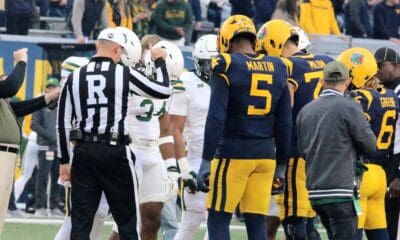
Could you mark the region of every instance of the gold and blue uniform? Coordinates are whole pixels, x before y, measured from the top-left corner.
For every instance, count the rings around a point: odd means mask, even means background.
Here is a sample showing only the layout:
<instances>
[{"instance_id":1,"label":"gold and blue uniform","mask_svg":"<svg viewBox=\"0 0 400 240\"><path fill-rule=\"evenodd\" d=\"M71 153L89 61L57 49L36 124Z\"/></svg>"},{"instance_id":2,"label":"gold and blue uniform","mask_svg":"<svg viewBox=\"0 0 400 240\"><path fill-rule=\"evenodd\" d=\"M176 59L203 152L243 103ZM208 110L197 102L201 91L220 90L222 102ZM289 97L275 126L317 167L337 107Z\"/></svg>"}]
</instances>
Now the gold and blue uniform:
<instances>
[{"instance_id":1,"label":"gold and blue uniform","mask_svg":"<svg viewBox=\"0 0 400 240\"><path fill-rule=\"evenodd\" d=\"M232 54L221 54L212 61L212 76L210 81L211 91L210 105L206 123L203 155L203 159L208 160L214 159L211 164L209 185L210 189L207 199L207 208L216 211L232 213L240 202L240 210L245 213L266 214L269 204L271 189L276 163L283 164L287 161L290 143L292 123L290 96L287 83L288 67L278 58L260 55L234 53Z\"/></svg>"},{"instance_id":2,"label":"gold and blue uniform","mask_svg":"<svg viewBox=\"0 0 400 240\"><path fill-rule=\"evenodd\" d=\"M382 229L386 228L385 206L384 202L387 185L385 172L381 166L389 154L393 151L394 133L399 108L398 101L396 94L390 89L380 88L376 90L370 89L360 89L355 91L357 94L355 100L361 103L365 115L370 123L372 130L377 138L377 148L375 154L370 156L364 156L364 161L367 162L368 171L363 174L360 189L360 202L362 210L362 214L358 220L358 228L363 229Z\"/></svg>"},{"instance_id":3,"label":"gold and blue uniform","mask_svg":"<svg viewBox=\"0 0 400 240\"><path fill-rule=\"evenodd\" d=\"M294 101L292 110L293 126L290 151L290 155L285 178L286 188L284 194L277 196L277 201L280 208L280 218L284 219L288 217L313 217L316 215L312 208L308 198L308 193L306 187L305 160L300 157L297 145L296 125L295 125L297 116L301 109L307 104L319 96L322 86L319 79L323 77L323 70L326 64L333 60L330 57L322 55L317 55L298 53L288 59L288 64L292 69L288 81L295 86Z\"/></svg>"}]
</instances>

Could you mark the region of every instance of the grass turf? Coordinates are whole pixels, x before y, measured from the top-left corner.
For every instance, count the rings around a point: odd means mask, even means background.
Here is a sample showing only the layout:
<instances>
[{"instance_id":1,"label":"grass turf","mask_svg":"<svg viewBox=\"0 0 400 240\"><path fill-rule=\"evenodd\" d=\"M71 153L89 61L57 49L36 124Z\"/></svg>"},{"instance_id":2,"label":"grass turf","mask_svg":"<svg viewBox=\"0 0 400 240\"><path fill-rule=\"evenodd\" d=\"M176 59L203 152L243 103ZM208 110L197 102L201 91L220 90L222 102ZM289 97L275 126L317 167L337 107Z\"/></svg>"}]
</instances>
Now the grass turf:
<instances>
[{"instance_id":1,"label":"grass turf","mask_svg":"<svg viewBox=\"0 0 400 240\"><path fill-rule=\"evenodd\" d=\"M3 230L0 240L53 240L55 235L58 230L60 226L59 224L35 224L13 223L6 223ZM242 240L247 239L247 236L245 230L231 230L231 240ZM102 230L101 240L107 240L111 232L111 226L104 226ZM197 234L195 240L202 240L206 229L200 229ZM284 239L281 231L278 231L278 239ZM321 239L326 240L327 238L325 233L321 233ZM159 239L163 239L160 236Z\"/></svg>"}]
</instances>

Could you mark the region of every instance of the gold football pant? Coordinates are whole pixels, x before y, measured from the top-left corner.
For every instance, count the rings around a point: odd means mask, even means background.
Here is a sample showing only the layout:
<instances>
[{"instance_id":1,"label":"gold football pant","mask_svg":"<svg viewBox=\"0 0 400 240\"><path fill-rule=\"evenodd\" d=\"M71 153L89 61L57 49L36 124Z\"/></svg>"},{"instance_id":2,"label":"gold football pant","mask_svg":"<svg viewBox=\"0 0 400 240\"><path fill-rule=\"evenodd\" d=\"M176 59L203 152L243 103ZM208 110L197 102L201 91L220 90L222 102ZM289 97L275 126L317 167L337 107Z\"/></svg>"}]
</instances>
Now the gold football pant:
<instances>
[{"instance_id":1,"label":"gold football pant","mask_svg":"<svg viewBox=\"0 0 400 240\"><path fill-rule=\"evenodd\" d=\"M386 221L385 204L385 197L387 185L386 180L386 176L385 172L381 166L374 164L366 164L369 170L363 174L360 190L360 203L362 210L362 215L358 217L358 229L383 229L387 227Z\"/></svg>"},{"instance_id":2,"label":"gold football pant","mask_svg":"<svg viewBox=\"0 0 400 240\"><path fill-rule=\"evenodd\" d=\"M277 195L277 202L279 206L280 210L279 216L281 220L282 220L288 217L299 217L312 218L316 216L316 214L312 208L310 202L308 198L308 192L306 188L306 183L305 160L300 157L291 157L288 164L286 172L285 180L286 186L284 194Z\"/></svg>"},{"instance_id":3,"label":"gold football pant","mask_svg":"<svg viewBox=\"0 0 400 240\"><path fill-rule=\"evenodd\" d=\"M274 159L214 159L211 164L210 177L210 190L207 197L207 208L216 211L233 213L236 207L240 202L240 211L243 213L250 213L266 215L271 195L271 189L276 163Z\"/></svg>"}]
</instances>

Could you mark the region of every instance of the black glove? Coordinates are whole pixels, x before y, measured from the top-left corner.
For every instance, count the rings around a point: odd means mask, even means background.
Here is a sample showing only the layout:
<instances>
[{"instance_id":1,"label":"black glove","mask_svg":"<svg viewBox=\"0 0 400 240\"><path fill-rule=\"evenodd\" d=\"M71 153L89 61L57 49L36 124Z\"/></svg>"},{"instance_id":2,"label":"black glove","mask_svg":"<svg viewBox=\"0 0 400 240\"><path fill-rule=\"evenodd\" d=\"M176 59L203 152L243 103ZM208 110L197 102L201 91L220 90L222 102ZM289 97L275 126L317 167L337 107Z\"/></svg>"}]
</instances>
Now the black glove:
<instances>
[{"instance_id":1,"label":"black glove","mask_svg":"<svg viewBox=\"0 0 400 240\"><path fill-rule=\"evenodd\" d=\"M271 195L283 194L285 190L285 180L286 164L278 164L276 167L271 191Z\"/></svg>"}]
</instances>

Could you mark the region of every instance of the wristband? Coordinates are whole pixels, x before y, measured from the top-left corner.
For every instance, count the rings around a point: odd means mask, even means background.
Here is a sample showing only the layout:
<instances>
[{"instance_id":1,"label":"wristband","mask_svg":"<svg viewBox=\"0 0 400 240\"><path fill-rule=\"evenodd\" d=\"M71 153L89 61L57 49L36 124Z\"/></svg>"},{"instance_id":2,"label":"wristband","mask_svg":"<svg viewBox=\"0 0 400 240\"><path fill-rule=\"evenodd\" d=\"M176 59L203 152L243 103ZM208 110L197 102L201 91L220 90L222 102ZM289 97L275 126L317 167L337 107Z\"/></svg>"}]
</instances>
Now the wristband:
<instances>
[{"instance_id":1,"label":"wristband","mask_svg":"<svg viewBox=\"0 0 400 240\"><path fill-rule=\"evenodd\" d=\"M169 158L164 161L166 162L164 162L167 169L171 167L175 167L176 169L176 159L174 158Z\"/></svg>"},{"instance_id":2,"label":"wristband","mask_svg":"<svg viewBox=\"0 0 400 240\"><path fill-rule=\"evenodd\" d=\"M159 138L158 143L159 146L164 144L167 143L172 143L173 145L174 141L173 136L171 135L169 136L167 136Z\"/></svg>"},{"instance_id":3,"label":"wristband","mask_svg":"<svg viewBox=\"0 0 400 240\"><path fill-rule=\"evenodd\" d=\"M186 157L184 157L179 159L178 160L178 165L181 173L187 173L191 171L191 168L188 162Z\"/></svg>"}]
</instances>

